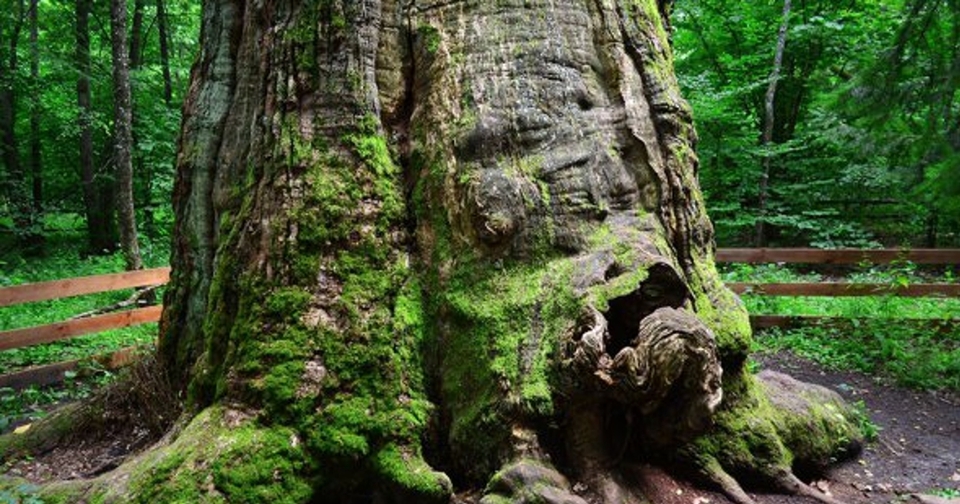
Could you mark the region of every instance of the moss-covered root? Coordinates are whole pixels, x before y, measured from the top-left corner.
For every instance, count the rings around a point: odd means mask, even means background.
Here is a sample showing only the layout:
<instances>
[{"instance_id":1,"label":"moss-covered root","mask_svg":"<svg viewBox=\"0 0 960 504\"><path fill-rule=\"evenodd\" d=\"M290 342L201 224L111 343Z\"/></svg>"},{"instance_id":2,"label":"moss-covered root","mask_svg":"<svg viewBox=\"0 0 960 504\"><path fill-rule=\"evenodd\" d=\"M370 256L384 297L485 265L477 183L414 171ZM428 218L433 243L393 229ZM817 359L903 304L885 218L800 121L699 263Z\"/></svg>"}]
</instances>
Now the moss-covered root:
<instances>
[{"instance_id":1,"label":"moss-covered root","mask_svg":"<svg viewBox=\"0 0 960 504\"><path fill-rule=\"evenodd\" d=\"M737 480L724 470L720 463L711 457L709 461L701 468L702 475L721 490L728 498L736 504L757 504L754 500L746 493ZM780 467L771 482L774 488L789 494L805 496L827 504L846 504L814 489L800 480L792 472Z\"/></svg>"},{"instance_id":2,"label":"moss-covered root","mask_svg":"<svg viewBox=\"0 0 960 504\"><path fill-rule=\"evenodd\" d=\"M23 456L40 454L56 446L73 433L78 420L85 411L77 404L71 404L59 409L53 414L41 420L30 425L25 431L13 432L0 436L0 463L5 463Z\"/></svg>"},{"instance_id":3,"label":"moss-covered root","mask_svg":"<svg viewBox=\"0 0 960 504\"><path fill-rule=\"evenodd\" d=\"M820 470L843 457L855 454L863 440L855 421L856 415L836 394L822 387L804 383L778 373L764 372L758 376L740 375L730 385L730 402L717 414L715 429L680 451L706 479L714 483L737 504L755 504L733 476L746 478L788 493L810 497L828 504L842 504L837 500L810 487L798 479L792 471L797 468L813 471Z\"/></svg>"},{"instance_id":4,"label":"moss-covered root","mask_svg":"<svg viewBox=\"0 0 960 504\"><path fill-rule=\"evenodd\" d=\"M788 492L793 494L806 496L827 504L845 504L845 503L818 491L803 482L790 472L785 472L778 482L778 486Z\"/></svg>"},{"instance_id":5,"label":"moss-covered root","mask_svg":"<svg viewBox=\"0 0 960 504\"><path fill-rule=\"evenodd\" d=\"M99 503L225 503L230 502L288 504L311 502L337 496L339 492L353 492L361 485L390 493L379 497L381 501L391 503L420 502L437 504L450 501L451 485L445 475L432 471L417 454L391 446L371 455L367 462L359 461L357 473L364 473L351 488L340 476L334 481L330 474L339 474L334 461L319 461L310 456L307 445L293 429L281 426L264 426L246 412L219 407L211 407L201 412L173 439L165 439L151 449L129 460L115 470L95 479L58 482L41 487L37 495L48 503L94 502Z\"/></svg>"},{"instance_id":6,"label":"moss-covered root","mask_svg":"<svg viewBox=\"0 0 960 504\"><path fill-rule=\"evenodd\" d=\"M540 461L531 459L521 459L507 465L492 477L485 491L485 495L481 500L479 504L587 504L587 501L573 493L566 478L550 465Z\"/></svg>"}]
</instances>

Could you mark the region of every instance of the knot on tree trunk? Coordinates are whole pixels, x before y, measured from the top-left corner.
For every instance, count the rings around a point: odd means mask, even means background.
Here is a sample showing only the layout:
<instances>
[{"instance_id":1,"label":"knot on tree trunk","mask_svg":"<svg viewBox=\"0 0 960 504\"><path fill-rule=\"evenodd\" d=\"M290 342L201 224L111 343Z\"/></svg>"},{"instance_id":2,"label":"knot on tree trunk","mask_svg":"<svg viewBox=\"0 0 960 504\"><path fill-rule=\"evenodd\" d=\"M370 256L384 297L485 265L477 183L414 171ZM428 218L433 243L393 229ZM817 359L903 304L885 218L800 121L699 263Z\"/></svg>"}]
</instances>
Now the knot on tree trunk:
<instances>
[{"instance_id":1,"label":"knot on tree trunk","mask_svg":"<svg viewBox=\"0 0 960 504\"><path fill-rule=\"evenodd\" d=\"M714 335L695 315L681 308L661 307L642 318L632 331L612 330L611 319L625 317L614 310L628 309L614 299L607 314L591 308L584 331L568 345L568 372L573 374L571 396L584 396L596 401L612 401L629 413L645 419L636 425L647 440L663 446L691 438L710 426L712 415L722 398L721 378L722 372Z\"/></svg>"}]
</instances>

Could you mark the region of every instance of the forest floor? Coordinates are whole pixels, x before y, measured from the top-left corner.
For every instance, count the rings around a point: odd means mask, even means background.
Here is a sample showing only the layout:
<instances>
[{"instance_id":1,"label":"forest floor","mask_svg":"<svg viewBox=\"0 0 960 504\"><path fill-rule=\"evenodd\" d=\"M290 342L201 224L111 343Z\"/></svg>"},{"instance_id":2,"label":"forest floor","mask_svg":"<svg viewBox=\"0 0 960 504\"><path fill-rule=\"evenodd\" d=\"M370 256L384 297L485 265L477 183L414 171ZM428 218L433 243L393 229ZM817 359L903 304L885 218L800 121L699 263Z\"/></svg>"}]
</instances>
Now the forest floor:
<instances>
[{"instance_id":1,"label":"forest floor","mask_svg":"<svg viewBox=\"0 0 960 504\"><path fill-rule=\"evenodd\" d=\"M879 430L878 439L868 443L857 457L834 468L810 484L849 504L960 504L960 397L956 394L918 391L894 386L862 373L829 370L815 363L786 352L753 355L763 368L783 372L803 381L820 384L836 391L851 402L863 401L871 421ZM701 490L684 481L677 481L660 471L646 468L646 487L657 495L650 495L656 504L731 504L729 500L719 494ZM811 504L818 501L804 497L749 492L759 504ZM930 493L954 496L950 498L935 497Z\"/></svg>"},{"instance_id":2,"label":"forest floor","mask_svg":"<svg viewBox=\"0 0 960 504\"><path fill-rule=\"evenodd\" d=\"M934 497L928 494L960 495L960 395L919 391L892 386L860 373L828 370L817 364L785 352L755 355L763 368L784 372L802 380L820 384L835 390L851 402L863 401L872 422L880 430L878 439L867 444L859 456L835 468L811 484L848 504L959 504L960 500ZM37 483L50 480L89 477L114 467L132 450L144 447L142 433L134 426L127 426L114 438L70 448L64 447L5 468L7 474L24 477ZM655 504L731 504L723 495L697 488L691 483L675 479L654 467L637 467L638 478ZM759 504L809 504L817 502L809 498L775 494L751 493Z\"/></svg>"}]
</instances>

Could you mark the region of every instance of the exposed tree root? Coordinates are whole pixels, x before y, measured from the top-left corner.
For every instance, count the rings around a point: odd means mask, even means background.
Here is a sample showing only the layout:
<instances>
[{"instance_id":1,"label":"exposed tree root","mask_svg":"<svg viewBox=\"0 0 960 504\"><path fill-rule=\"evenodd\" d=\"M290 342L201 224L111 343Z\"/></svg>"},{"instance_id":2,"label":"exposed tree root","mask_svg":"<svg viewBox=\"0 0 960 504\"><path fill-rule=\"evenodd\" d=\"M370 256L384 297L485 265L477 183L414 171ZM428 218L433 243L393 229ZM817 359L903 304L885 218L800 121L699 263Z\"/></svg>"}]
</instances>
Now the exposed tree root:
<instances>
[{"instance_id":1,"label":"exposed tree root","mask_svg":"<svg viewBox=\"0 0 960 504\"><path fill-rule=\"evenodd\" d=\"M791 472L788 471L783 474L777 482L779 488L789 493L796 495L800 495L812 498L827 504L846 504L838 500L811 487L800 480Z\"/></svg>"},{"instance_id":2,"label":"exposed tree root","mask_svg":"<svg viewBox=\"0 0 960 504\"><path fill-rule=\"evenodd\" d=\"M718 462L714 459L703 470L703 475L714 484L731 500L736 504L756 504L756 502L744 491L739 482L723 469Z\"/></svg>"}]
</instances>

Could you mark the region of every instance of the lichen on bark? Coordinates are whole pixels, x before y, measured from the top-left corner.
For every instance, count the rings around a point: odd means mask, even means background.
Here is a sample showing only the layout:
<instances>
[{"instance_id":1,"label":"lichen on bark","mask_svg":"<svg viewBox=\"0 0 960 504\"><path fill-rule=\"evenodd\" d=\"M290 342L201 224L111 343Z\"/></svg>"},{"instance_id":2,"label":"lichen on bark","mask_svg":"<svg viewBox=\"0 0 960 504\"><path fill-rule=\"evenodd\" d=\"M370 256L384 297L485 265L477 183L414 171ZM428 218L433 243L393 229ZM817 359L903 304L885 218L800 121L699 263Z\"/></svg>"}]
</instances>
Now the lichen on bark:
<instances>
[{"instance_id":1,"label":"lichen on bark","mask_svg":"<svg viewBox=\"0 0 960 504\"><path fill-rule=\"evenodd\" d=\"M816 496L791 471L821 467L854 445L859 437L847 409L834 395L781 378L750 375L745 366L751 335L745 310L723 286L713 264L713 233L696 180L695 137L691 115L673 75L668 32L657 2L621 0L529 2L283 0L259 2L205 1L201 54L193 75L178 158L174 274L166 296L159 353L188 403L183 419L157 446L98 479L45 486L46 495L108 502L161 500L253 502L446 502L455 489L486 489L482 503L625 501L645 499L628 469L642 460L695 470L743 503L750 500L737 481L749 479Z\"/></svg>"}]
</instances>

